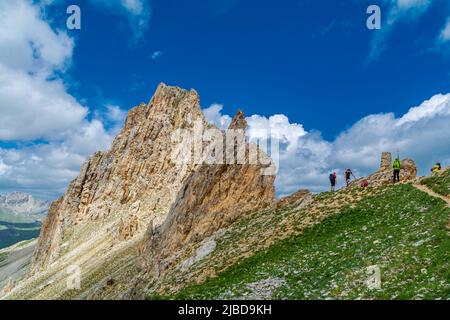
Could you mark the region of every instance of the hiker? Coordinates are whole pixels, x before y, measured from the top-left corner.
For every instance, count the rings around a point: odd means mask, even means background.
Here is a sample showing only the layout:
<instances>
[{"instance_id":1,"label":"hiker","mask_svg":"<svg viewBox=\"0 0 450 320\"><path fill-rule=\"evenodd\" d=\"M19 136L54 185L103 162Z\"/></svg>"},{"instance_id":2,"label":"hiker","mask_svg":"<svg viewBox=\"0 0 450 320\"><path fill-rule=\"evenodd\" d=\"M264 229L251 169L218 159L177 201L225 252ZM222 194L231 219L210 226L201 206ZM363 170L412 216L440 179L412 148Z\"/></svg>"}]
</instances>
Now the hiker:
<instances>
[{"instance_id":1,"label":"hiker","mask_svg":"<svg viewBox=\"0 0 450 320\"><path fill-rule=\"evenodd\" d=\"M394 161L393 165L394 177L394 183L399 182L400 182L400 175L401 165L399 157L397 157Z\"/></svg>"},{"instance_id":2,"label":"hiker","mask_svg":"<svg viewBox=\"0 0 450 320\"><path fill-rule=\"evenodd\" d=\"M331 192L333 193L335 191L335 187L337 182L337 176L336 172L332 172L334 173L330 174L329 178L331 186Z\"/></svg>"},{"instance_id":3,"label":"hiker","mask_svg":"<svg viewBox=\"0 0 450 320\"><path fill-rule=\"evenodd\" d=\"M356 178L351 169L347 169L345 172L345 179L347 187L349 186L351 180L351 176L353 176L356 180Z\"/></svg>"},{"instance_id":4,"label":"hiker","mask_svg":"<svg viewBox=\"0 0 450 320\"><path fill-rule=\"evenodd\" d=\"M441 169L441 165L440 163L436 163L431 170L431 172L435 175L436 175L440 172L442 168Z\"/></svg>"}]
</instances>

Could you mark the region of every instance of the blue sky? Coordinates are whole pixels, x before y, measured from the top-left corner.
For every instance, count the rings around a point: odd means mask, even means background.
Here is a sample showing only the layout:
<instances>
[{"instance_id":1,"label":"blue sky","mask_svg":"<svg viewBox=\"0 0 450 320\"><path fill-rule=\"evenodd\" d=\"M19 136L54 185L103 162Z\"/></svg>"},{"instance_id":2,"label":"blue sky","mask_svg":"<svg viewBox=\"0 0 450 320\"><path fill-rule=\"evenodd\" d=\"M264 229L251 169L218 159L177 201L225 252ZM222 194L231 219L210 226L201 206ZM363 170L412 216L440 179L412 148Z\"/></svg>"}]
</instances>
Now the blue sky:
<instances>
[{"instance_id":1,"label":"blue sky","mask_svg":"<svg viewBox=\"0 0 450 320\"><path fill-rule=\"evenodd\" d=\"M386 49L377 61L367 62L372 38L377 31L370 31L366 27L368 1L280 1L275 5L273 1L229 1L228 10L213 10L209 0L174 1L152 1L152 17L147 30L134 45L127 45L133 40L125 17L112 17L108 11L95 10L89 2L80 2L83 13L83 30L71 32L77 39L71 75L80 86L72 91L93 106L101 104L108 99L126 109L142 101L148 101L156 86L160 82L196 89L201 95L203 107L218 102L223 104L225 113L233 113L238 106L250 114L256 113L269 116L275 112L285 113L290 120L321 131L326 138L332 139L341 131L366 114L392 111L399 115L434 94L446 91L450 84L450 58L433 50L435 39L445 20L445 11L437 4L416 23L399 23L386 41ZM151 60L152 53L162 51L162 57ZM319 109L324 116L316 116Z\"/></svg>"},{"instance_id":2,"label":"blue sky","mask_svg":"<svg viewBox=\"0 0 450 320\"><path fill-rule=\"evenodd\" d=\"M402 155L416 158L423 174L434 161L449 161L450 151L444 142L450 138L450 133L443 122L450 114L450 27L446 29L450 13L450 4L444 0L340 0L267 1L239 0L111 0L69 1L81 7L82 30L66 30L67 0L7 1L0 8L0 15L17 18L0 21L0 48L12 53L0 55L0 66L8 77L0 81L0 107L2 111L4 132L0 131L0 193L18 189L49 198L60 194L88 155L98 149L105 149L119 128L127 110L143 101L148 102L160 81L200 92L202 108L213 107L210 121L226 119L241 107L250 118L253 126L265 124L281 131L289 147L283 156L276 188L281 196L304 186L316 191L326 189L327 172L351 166L361 175L375 170L380 150L394 151L400 148ZM10 79L20 75L29 86L16 91L45 96L29 103L32 110L14 106L17 101L7 88L18 88ZM366 26L368 4L379 4L382 15L382 30L368 30ZM440 141L416 150L412 146L416 135ZM31 56L25 56L24 48L34 44ZM1 28L15 32L14 40ZM42 174L34 172L37 165Z\"/></svg>"}]
</instances>

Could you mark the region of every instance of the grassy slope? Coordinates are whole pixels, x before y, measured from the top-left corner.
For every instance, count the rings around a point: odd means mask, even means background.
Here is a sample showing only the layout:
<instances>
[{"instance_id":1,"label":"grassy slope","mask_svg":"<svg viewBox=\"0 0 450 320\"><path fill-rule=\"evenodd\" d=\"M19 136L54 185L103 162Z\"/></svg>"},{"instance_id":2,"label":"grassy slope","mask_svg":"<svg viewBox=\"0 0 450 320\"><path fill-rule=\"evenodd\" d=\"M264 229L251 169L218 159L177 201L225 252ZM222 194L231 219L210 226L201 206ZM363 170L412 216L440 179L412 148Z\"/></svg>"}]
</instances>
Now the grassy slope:
<instances>
[{"instance_id":1,"label":"grassy slope","mask_svg":"<svg viewBox=\"0 0 450 320\"><path fill-rule=\"evenodd\" d=\"M1 295L1 289L11 280L15 283L17 283L24 279L28 272L29 263L31 262L32 255L37 241L34 239L31 240L20 242L14 245L4 249L0 249L0 297Z\"/></svg>"},{"instance_id":2,"label":"grassy slope","mask_svg":"<svg viewBox=\"0 0 450 320\"><path fill-rule=\"evenodd\" d=\"M375 299L450 298L450 239L445 228L450 211L442 201L431 197L415 189L409 185L398 185L381 190L353 206L342 209L340 213L327 219L322 223L305 229L303 233L278 242L266 249L248 258L242 259L215 278L209 279L202 284L185 287L174 297L199 299L232 298L241 297L250 291L248 285L261 280L275 278L282 279L284 284L273 292L273 298L288 299L351 299L360 298ZM370 291L365 283L367 279L366 268L372 265L377 265L381 268L382 282L382 289Z\"/></svg>"},{"instance_id":3,"label":"grassy slope","mask_svg":"<svg viewBox=\"0 0 450 320\"><path fill-rule=\"evenodd\" d=\"M145 295L155 297L170 296L176 293L183 287L203 282L206 278L216 276L239 261L271 246L275 243L294 235L299 235L308 227L322 222L327 218L340 212L344 206L353 205L377 191L373 188L347 188L335 193L322 193L298 205L281 207L275 210L268 210L258 211L240 218L227 228L216 233L216 248L208 257L197 262L187 270L181 270L178 266L172 267L160 278L144 291ZM178 263L191 256L200 244L187 250L178 258Z\"/></svg>"},{"instance_id":4,"label":"grassy slope","mask_svg":"<svg viewBox=\"0 0 450 320\"><path fill-rule=\"evenodd\" d=\"M444 172L441 175L427 178L422 181L422 184L425 185L432 190L444 196L450 196L450 169L449 169Z\"/></svg>"}]
</instances>

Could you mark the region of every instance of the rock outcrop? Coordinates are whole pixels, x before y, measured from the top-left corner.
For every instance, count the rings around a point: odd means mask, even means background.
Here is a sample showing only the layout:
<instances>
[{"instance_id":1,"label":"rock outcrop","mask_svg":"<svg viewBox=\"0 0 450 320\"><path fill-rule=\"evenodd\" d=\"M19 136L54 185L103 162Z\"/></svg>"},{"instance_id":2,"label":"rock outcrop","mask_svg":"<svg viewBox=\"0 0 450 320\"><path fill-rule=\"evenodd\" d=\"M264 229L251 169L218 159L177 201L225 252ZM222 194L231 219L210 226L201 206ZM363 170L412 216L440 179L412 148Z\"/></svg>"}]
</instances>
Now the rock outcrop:
<instances>
[{"instance_id":1,"label":"rock outcrop","mask_svg":"<svg viewBox=\"0 0 450 320\"><path fill-rule=\"evenodd\" d=\"M379 170L373 174L365 178L359 179L351 183L351 185L359 185L363 179L368 182L369 186L380 186L389 184L393 182L393 161L391 153L387 152L383 152L381 156L381 161ZM410 181L414 180L417 176L418 171L415 162L411 159L405 159L401 161L400 182Z\"/></svg>"},{"instance_id":2,"label":"rock outcrop","mask_svg":"<svg viewBox=\"0 0 450 320\"><path fill-rule=\"evenodd\" d=\"M390 152L383 152L381 156L380 171L388 171L392 169L393 160Z\"/></svg>"},{"instance_id":3,"label":"rock outcrop","mask_svg":"<svg viewBox=\"0 0 450 320\"><path fill-rule=\"evenodd\" d=\"M263 170L274 166L269 157L254 145L245 142L241 150L245 154L243 164L222 164L200 165L193 174L186 179L171 209L165 222L159 227L150 226L142 250L145 261L153 277L159 277L180 256L185 248L201 241L223 228L227 227L238 218L248 213L267 208L274 208L276 204L274 185L275 175L264 175ZM244 130L247 126L243 113L239 110L228 129L233 130ZM239 148L234 142L230 145L225 133L222 135L223 144L228 146L224 150L223 158L227 158L227 152L232 152L236 157ZM251 162L252 152L256 152L259 158L265 158L256 163Z\"/></svg>"},{"instance_id":4,"label":"rock outcrop","mask_svg":"<svg viewBox=\"0 0 450 320\"><path fill-rule=\"evenodd\" d=\"M277 207L280 208L288 206L294 206L298 204L303 201L306 197L311 195L311 191L304 189L302 189L298 191L289 196L284 197L280 199L277 203Z\"/></svg>"},{"instance_id":5,"label":"rock outcrop","mask_svg":"<svg viewBox=\"0 0 450 320\"><path fill-rule=\"evenodd\" d=\"M401 165L400 178L404 181L408 181L416 179L418 172L417 166L416 166L415 162L411 159L405 159L401 161Z\"/></svg>"},{"instance_id":6,"label":"rock outcrop","mask_svg":"<svg viewBox=\"0 0 450 320\"><path fill-rule=\"evenodd\" d=\"M68 252L91 241L90 246L95 247L96 243L103 243L105 238L109 237L119 240L125 240L145 231L149 221L153 221L157 224L163 222L184 181L195 168L193 164L175 164L170 160L173 149L171 142L173 132L179 129L193 131L194 123L199 122L206 126L207 124L199 105L199 95L194 91L187 91L161 84L148 105L143 104L130 110L123 129L115 139L109 151L96 153L84 164L79 175L69 186L62 198L52 204L48 217L44 223L33 260L32 269L33 273L46 268L60 256L63 243Z\"/></svg>"},{"instance_id":7,"label":"rock outcrop","mask_svg":"<svg viewBox=\"0 0 450 320\"><path fill-rule=\"evenodd\" d=\"M91 258L97 261L130 243L141 243L141 252L151 267L154 262L159 270L160 262L185 246L203 239L216 230L228 225L242 214L275 205L274 184L274 175L262 175L261 170L273 166L269 158L255 146L245 143L245 149L248 155L256 152L259 157L265 158L266 165L240 164L205 164L201 161L176 161L175 155L184 156L199 145L182 145L174 140L175 132L195 136L197 128L216 129L225 140L225 133L207 123L201 110L198 93L161 84L149 104L143 104L130 110L124 127L115 139L110 150L96 153L84 164L78 177L71 183L63 196L52 204L43 226L33 258L31 274L37 274L46 270L63 259L69 260L76 256L84 265ZM238 112L230 128L244 128L246 124L243 112ZM233 148L224 150L226 156L230 152L237 153L241 151ZM205 146L205 141L200 141L201 146Z\"/></svg>"}]
</instances>

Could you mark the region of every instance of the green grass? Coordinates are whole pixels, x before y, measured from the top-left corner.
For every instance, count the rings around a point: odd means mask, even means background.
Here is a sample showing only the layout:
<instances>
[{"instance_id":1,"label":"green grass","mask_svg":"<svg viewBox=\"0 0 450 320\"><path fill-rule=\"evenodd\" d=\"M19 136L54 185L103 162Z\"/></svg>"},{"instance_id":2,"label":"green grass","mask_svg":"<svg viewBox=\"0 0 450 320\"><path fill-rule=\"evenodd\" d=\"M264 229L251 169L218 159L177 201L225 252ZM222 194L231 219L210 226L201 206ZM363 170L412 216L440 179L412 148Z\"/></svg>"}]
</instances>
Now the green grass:
<instances>
[{"instance_id":1,"label":"green grass","mask_svg":"<svg viewBox=\"0 0 450 320\"><path fill-rule=\"evenodd\" d=\"M266 279L277 278L283 280L283 285L273 291L272 298L281 299L450 299L450 237L445 228L448 221L450 211L443 201L431 197L417 190L410 185L398 185L388 187L365 199L352 208L348 207L322 223L306 229L302 235L280 241L269 248L239 262L215 278L209 279L202 284L185 287L172 299L229 299L243 297L251 291L248 285ZM377 264L381 271L382 288L378 290L370 290L366 284L368 278L367 267Z\"/></svg>"},{"instance_id":2,"label":"green grass","mask_svg":"<svg viewBox=\"0 0 450 320\"><path fill-rule=\"evenodd\" d=\"M0 253L0 265L5 259L6 261L6 259L8 255L7 253Z\"/></svg>"},{"instance_id":3,"label":"green grass","mask_svg":"<svg viewBox=\"0 0 450 320\"><path fill-rule=\"evenodd\" d=\"M26 240L21 242L17 244L17 248L19 248L23 247L36 240L36 238L34 238L32 239Z\"/></svg>"},{"instance_id":4,"label":"green grass","mask_svg":"<svg viewBox=\"0 0 450 320\"><path fill-rule=\"evenodd\" d=\"M446 171L441 174L442 175L430 177L423 180L422 183L423 184L437 193L442 194L440 195L449 196L450 194L450 170L446 170Z\"/></svg>"}]
</instances>

